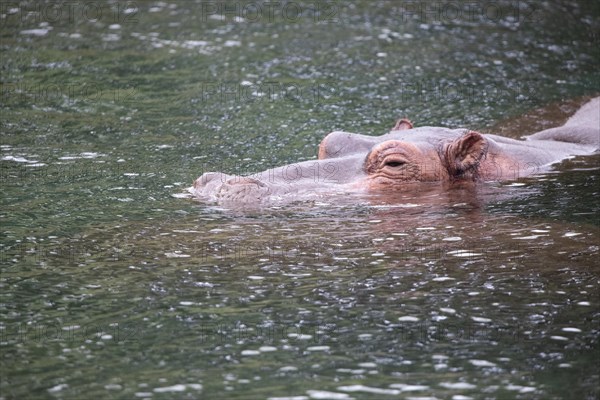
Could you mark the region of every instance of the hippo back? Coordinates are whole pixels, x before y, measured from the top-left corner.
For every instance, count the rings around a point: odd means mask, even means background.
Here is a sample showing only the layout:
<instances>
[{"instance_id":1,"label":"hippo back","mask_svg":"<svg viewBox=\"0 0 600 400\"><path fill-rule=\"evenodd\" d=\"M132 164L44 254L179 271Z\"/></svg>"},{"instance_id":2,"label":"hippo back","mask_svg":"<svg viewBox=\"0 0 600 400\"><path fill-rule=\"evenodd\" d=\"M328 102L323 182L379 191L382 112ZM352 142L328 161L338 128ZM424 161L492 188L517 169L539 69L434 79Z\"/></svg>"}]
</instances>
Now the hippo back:
<instances>
[{"instance_id":1,"label":"hippo back","mask_svg":"<svg viewBox=\"0 0 600 400\"><path fill-rule=\"evenodd\" d=\"M594 146L595 153L600 151L600 97L596 97L583 106L562 126L544 130L527 137L526 140L549 140Z\"/></svg>"}]
</instances>

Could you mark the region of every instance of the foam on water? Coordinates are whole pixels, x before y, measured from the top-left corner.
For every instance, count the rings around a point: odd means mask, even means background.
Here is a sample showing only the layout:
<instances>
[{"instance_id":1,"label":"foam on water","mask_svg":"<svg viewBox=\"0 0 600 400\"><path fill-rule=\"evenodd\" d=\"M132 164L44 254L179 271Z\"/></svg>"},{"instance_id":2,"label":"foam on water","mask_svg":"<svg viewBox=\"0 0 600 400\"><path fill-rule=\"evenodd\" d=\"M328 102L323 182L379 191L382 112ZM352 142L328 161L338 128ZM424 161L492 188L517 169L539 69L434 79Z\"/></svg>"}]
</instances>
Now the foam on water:
<instances>
[{"instance_id":1,"label":"foam on water","mask_svg":"<svg viewBox=\"0 0 600 400\"><path fill-rule=\"evenodd\" d=\"M474 389L478 386L469 383L463 382L443 382L439 384L439 385L447 389L459 390L470 389Z\"/></svg>"},{"instance_id":2,"label":"foam on water","mask_svg":"<svg viewBox=\"0 0 600 400\"><path fill-rule=\"evenodd\" d=\"M473 359L468 361L474 366L481 367L494 367L497 365L494 363L490 362L486 360L481 360Z\"/></svg>"},{"instance_id":3,"label":"foam on water","mask_svg":"<svg viewBox=\"0 0 600 400\"><path fill-rule=\"evenodd\" d=\"M398 318L398 321L405 322L416 322L420 320L418 317L410 316L403 316Z\"/></svg>"},{"instance_id":4,"label":"foam on water","mask_svg":"<svg viewBox=\"0 0 600 400\"><path fill-rule=\"evenodd\" d=\"M446 276L441 276L443 277L436 277L432 279L432 281L436 282L440 282L453 281L457 279L455 278L454 278Z\"/></svg>"},{"instance_id":5,"label":"foam on water","mask_svg":"<svg viewBox=\"0 0 600 400\"><path fill-rule=\"evenodd\" d=\"M16 156L4 156L3 158L2 156L2 161L11 161L19 163L38 163L38 161L30 160L24 157Z\"/></svg>"},{"instance_id":6,"label":"foam on water","mask_svg":"<svg viewBox=\"0 0 600 400\"><path fill-rule=\"evenodd\" d=\"M483 317L478 317L472 316L471 319L476 322L484 323L488 323L492 321L491 319Z\"/></svg>"},{"instance_id":7,"label":"foam on water","mask_svg":"<svg viewBox=\"0 0 600 400\"><path fill-rule=\"evenodd\" d=\"M311 399L334 400L348 400L352 398L348 394L344 393L332 392L328 391L316 390L309 390L305 393L307 393Z\"/></svg>"},{"instance_id":8,"label":"foam on water","mask_svg":"<svg viewBox=\"0 0 600 400\"><path fill-rule=\"evenodd\" d=\"M347 392L362 392L375 394L388 395L397 395L401 393L401 391L396 389L388 389L371 387L363 385L351 385L347 386L341 386L336 389Z\"/></svg>"},{"instance_id":9,"label":"foam on water","mask_svg":"<svg viewBox=\"0 0 600 400\"><path fill-rule=\"evenodd\" d=\"M322 345L324 346L311 346L306 349L308 351L314 352L319 351L328 351L330 350L330 346Z\"/></svg>"},{"instance_id":10,"label":"foam on water","mask_svg":"<svg viewBox=\"0 0 600 400\"><path fill-rule=\"evenodd\" d=\"M44 36L48 34L52 28L37 28L39 29L34 29L24 30L20 31L20 34L24 35L39 36L39 37Z\"/></svg>"},{"instance_id":11,"label":"foam on water","mask_svg":"<svg viewBox=\"0 0 600 400\"><path fill-rule=\"evenodd\" d=\"M398 389L402 392L406 392L423 391L428 390L431 388L429 386L423 385L415 385L399 383L394 383L396 384L390 384L389 387L394 389Z\"/></svg>"}]
</instances>

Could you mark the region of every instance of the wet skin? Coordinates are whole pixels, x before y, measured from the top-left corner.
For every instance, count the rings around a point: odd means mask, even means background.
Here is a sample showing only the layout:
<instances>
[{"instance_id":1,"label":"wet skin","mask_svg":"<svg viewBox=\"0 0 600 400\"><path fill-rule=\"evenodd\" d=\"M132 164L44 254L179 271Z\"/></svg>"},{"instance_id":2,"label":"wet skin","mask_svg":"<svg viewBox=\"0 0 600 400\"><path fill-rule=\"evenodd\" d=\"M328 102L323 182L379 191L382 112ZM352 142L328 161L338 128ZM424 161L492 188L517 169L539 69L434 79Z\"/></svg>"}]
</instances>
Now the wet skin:
<instances>
[{"instance_id":1,"label":"wet skin","mask_svg":"<svg viewBox=\"0 0 600 400\"><path fill-rule=\"evenodd\" d=\"M585 104L562 126L542 131L520 140L466 130L435 127L414 127L408 119L400 119L389 133L376 137L338 131L328 134L319 145L318 159L274 168L246 177L213 172L205 173L195 181L190 191L197 197L222 203L261 203L283 198L300 199L316 194L359 192L374 192L408 190L417 183L443 182L453 184L462 182L511 180L545 171L552 164L571 156L591 154L598 151L600 144L600 96Z\"/></svg>"}]
</instances>

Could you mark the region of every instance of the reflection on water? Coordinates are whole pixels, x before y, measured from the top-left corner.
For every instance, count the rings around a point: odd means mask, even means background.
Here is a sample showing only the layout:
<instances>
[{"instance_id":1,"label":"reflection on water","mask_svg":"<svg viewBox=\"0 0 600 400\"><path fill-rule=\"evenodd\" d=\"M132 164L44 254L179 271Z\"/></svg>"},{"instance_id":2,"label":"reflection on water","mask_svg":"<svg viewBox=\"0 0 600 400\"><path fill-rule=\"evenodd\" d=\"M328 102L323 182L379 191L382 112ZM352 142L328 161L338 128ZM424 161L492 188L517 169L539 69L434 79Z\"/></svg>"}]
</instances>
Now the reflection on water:
<instances>
[{"instance_id":1,"label":"reflection on water","mask_svg":"<svg viewBox=\"0 0 600 400\"><path fill-rule=\"evenodd\" d=\"M530 2L461 3L459 16L452 2L425 3L418 2L294 3L308 12L299 17L274 8L274 18L224 14L221 2L171 2L79 4L60 18L57 3L12 2L0 10L0 31L3 45L0 161L2 238L0 252L0 398L225 398L229 399L534 398L598 398L598 258L600 238L598 156L571 158L547 174L513 182L452 188L424 185L405 193L316 197L309 201L238 210L178 197L204 170L255 171L315 157L316 147L326 132L337 129L369 134L383 134L398 117L408 116L419 126L427 124L466 127L518 137L562 122L578 105L599 92L597 40L598 5L555 0L541 4Z\"/></svg>"}]
</instances>

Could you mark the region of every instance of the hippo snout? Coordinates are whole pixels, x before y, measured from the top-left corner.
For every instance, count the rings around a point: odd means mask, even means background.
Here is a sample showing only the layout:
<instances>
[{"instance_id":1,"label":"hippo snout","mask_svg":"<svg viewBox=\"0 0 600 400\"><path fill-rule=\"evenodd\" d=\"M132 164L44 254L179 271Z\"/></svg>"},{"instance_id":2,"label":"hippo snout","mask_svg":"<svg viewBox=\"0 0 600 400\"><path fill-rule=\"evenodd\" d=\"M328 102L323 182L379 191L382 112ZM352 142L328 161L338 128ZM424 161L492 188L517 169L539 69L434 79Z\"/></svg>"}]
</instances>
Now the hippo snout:
<instances>
[{"instance_id":1,"label":"hippo snout","mask_svg":"<svg viewBox=\"0 0 600 400\"><path fill-rule=\"evenodd\" d=\"M194 181L193 186L191 191L196 195L202 197L209 198L213 198L215 193L218 191L220 186L229 179L231 178L231 176L223 173L217 172L206 172Z\"/></svg>"},{"instance_id":2,"label":"hippo snout","mask_svg":"<svg viewBox=\"0 0 600 400\"><path fill-rule=\"evenodd\" d=\"M223 183L216 194L216 196L219 200L227 202L242 202L247 203L260 202L272 194L270 186L254 178L236 176L229 179Z\"/></svg>"},{"instance_id":3,"label":"hippo snout","mask_svg":"<svg viewBox=\"0 0 600 400\"><path fill-rule=\"evenodd\" d=\"M224 180L218 178L226 174L215 172L206 172L208 173L203 173L200 177L195 180L193 185L195 189L199 190L206 187L210 182L214 183L215 180L218 180L219 182L223 182Z\"/></svg>"},{"instance_id":4,"label":"hippo snout","mask_svg":"<svg viewBox=\"0 0 600 400\"><path fill-rule=\"evenodd\" d=\"M211 198L223 202L238 202L249 203L258 202L272 194L271 187L258 179L215 172L206 172L194 181L193 188L194 193L201 197Z\"/></svg>"}]
</instances>

